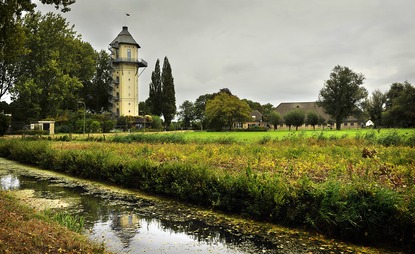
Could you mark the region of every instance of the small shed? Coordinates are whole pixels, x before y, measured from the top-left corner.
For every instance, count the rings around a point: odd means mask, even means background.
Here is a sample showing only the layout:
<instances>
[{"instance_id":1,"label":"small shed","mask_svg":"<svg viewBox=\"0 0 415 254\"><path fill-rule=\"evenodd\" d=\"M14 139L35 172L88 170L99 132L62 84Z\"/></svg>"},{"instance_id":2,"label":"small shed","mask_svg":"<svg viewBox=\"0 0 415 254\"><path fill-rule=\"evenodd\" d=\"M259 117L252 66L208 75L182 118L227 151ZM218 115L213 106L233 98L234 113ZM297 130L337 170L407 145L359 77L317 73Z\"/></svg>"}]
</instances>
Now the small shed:
<instances>
[{"instance_id":1,"label":"small shed","mask_svg":"<svg viewBox=\"0 0 415 254\"><path fill-rule=\"evenodd\" d=\"M365 124L366 127L370 127L374 126L374 123L370 120L368 120Z\"/></svg>"},{"instance_id":2,"label":"small shed","mask_svg":"<svg viewBox=\"0 0 415 254\"><path fill-rule=\"evenodd\" d=\"M33 123L30 125L30 129L33 130L40 130L47 131L49 135L54 135L55 121L40 121Z\"/></svg>"}]
</instances>

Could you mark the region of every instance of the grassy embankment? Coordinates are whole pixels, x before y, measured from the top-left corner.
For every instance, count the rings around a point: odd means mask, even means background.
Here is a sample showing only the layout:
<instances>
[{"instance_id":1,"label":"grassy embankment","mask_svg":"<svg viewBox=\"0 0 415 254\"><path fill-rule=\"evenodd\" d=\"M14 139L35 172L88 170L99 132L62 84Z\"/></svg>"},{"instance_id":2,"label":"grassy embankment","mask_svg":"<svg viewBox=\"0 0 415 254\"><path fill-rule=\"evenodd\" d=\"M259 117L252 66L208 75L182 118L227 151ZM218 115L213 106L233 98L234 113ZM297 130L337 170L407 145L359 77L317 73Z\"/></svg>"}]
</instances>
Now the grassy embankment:
<instances>
[{"instance_id":1,"label":"grassy embankment","mask_svg":"<svg viewBox=\"0 0 415 254\"><path fill-rule=\"evenodd\" d=\"M364 243L385 243L413 250L415 245L414 235L415 231L415 130L381 130L381 132L371 131L326 131L243 133L176 133L142 134L107 136L104 142L56 142L57 136L54 142L6 140L0 143L0 156L87 178L110 181L123 186L139 189L151 193L160 194L227 212L238 213L257 219L292 226L304 226L332 236ZM102 137L96 136L89 139L103 141Z\"/></svg>"},{"instance_id":2,"label":"grassy embankment","mask_svg":"<svg viewBox=\"0 0 415 254\"><path fill-rule=\"evenodd\" d=\"M96 244L92 244L83 236L71 231L51 220L51 217L37 213L33 210L19 204L6 192L0 190L0 253L17 253L26 254L63 253L106 253L103 247Z\"/></svg>"}]
</instances>

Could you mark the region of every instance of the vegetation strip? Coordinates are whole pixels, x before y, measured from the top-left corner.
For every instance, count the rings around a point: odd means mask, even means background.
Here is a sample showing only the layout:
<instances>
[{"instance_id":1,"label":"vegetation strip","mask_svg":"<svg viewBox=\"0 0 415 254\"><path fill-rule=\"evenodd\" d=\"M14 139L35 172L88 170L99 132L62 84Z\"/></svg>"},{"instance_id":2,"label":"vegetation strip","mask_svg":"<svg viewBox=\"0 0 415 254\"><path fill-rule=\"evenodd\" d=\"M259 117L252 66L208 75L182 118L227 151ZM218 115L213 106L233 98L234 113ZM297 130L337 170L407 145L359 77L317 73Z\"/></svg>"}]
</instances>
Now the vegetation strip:
<instances>
[{"instance_id":1,"label":"vegetation strip","mask_svg":"<svg viewBox=\"0 0 415 254\"><path fill-rule=\"evenodd\" d=\"M18 204L10 195L3 191L0 191L0 252L3 253L64 253L106 253L103 247L87 241L84 236L75 233L50 221L50 218ZM62 221L69 220L64 218ZM61 215L68 218L67 215Z\"/></svg>"},{"instance_id":2,"label":"vegetation strip","mask_svg":"<svg viewBox=\"0 0 415 254\"><path fill-rule=\"evenodd\" d=\"M243 214L253 218L291 226L304 225L329 235L358 242L373 243L383 242L411 250L415 246L413 238L415 226L415 198L414 185L415 153L413 148L405 146L381 146L367 139L346 138L332 139L322 139L313 137L299 139L246 144L178 144L136 143L132 144L77 142L51 142L14 140L0 142L0 155L7 158L87 178L110 181L120 185L166 196L228 212Z\"/></svg>"}]
</instances>

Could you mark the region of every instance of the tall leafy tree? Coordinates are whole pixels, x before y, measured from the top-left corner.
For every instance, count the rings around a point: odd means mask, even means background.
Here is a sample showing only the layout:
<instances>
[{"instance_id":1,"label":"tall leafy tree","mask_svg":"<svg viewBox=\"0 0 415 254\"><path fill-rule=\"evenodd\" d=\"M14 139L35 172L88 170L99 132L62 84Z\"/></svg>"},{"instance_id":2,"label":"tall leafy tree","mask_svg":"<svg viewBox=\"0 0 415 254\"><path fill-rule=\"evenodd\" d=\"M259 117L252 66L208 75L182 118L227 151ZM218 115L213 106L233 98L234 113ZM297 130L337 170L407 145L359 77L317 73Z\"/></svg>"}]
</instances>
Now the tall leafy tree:
<instances>
[{"instance_id":1,"label":"tall leafy tree","mask_svg":"<svg viewBox=\"0 0 415 254\"><path fill-rule=\"evenodd\" d=\"M194 121L195 117L195 108L193 103L187 100L185 100L179 107L179 112L178 114L180 118L183 122L184 123L184 127L186 128L190 127L191 122Z\"/></svg>"},{"instance_id":2,"label":"tall leafy tree","mask_svg":"<svg viewBox=\"0 0 415 254\"><path fill-rule=\"evenodd\" d=\"M207 101L206 106L206 118L208 119L210 127L216 129L220 129L224 126L228 126L229 130L232 130L233 123L238 122L244 122L250 119L250 114L252 110L247 103L241 100L235 95L231 95L225 92L221 92L212 99Z\"/></svg>"},{"instance_id":3,"label":"tall leafy tree","mask_svg":"<svg viewBox=\"0 0 415 254\"><path fill-rule=\"evenodd\" d=\"M277 126L283 123L283 120L280 114L274 110L275 111L271 111L269 118L270 123L274 126L274 130L275 130L279 127Z\"/></svg>"},{"instance_id":4,"label":"tall leafy tree","mask_svg":"<svg viewBox=\"0 0 415 254\"><path fill-rule=\"evenodd\" d=\"M200 121L201 127L201 129L207 124L205 112L206 108L206 104L208 100L212 99L215 96L212 94L206 94L204 95L200 95L196 100L194 103L195 117L195 119Z\"/></svg>"},{"instance_id":5,"label":"tall leafy tree","mask_svg":"<svg viewBox=\"0 0 415 254\"><path fill-rule=\"evenodd\" d=\"M386 102L386 111L383 116L385 121L386 125L396 127L415 127L415 88L407 81L403 83L394 83L389 90L386 95L387 99Z\"/></svg>"},{"instance_id":6,"label":"tall leafy tree","mask_svg":"<svg viewBox=\"0 0 415 254\"><path fill-rule=\"evenodd\" d=\"M79 93L84 83L91 80L94 72L95 62L95 54L90 44L83 42L73 29L62 16L56 14L48 13L43 16L39 13L26 15L24 22L24 26L27 36L26 48L30 49L30 53L26 54L22 59L21 68L21 73L17 81L13 90L12 95L20 109L25 113L25 117L34 118L56 117L62 111L66 109L74 110L78 107L77 102L79 98Z\"/></svg>"},{"instance_id":7,"label":"tall leafy tree","mask_svg":"<svg viewBox=\"0 0 415 254\"><path fill-rule=\"evenodd\" d=\"M150 107L151 111L151 115L152 114L160 116L162 115L162 86L161 79L160 62L158 58L155 65L155 69L152 73L151 77L151 81L152 81L149 86L149 96L148 103Z\"/></svg>"},{"instance_id":8,"label":"tall leafy tree","mask_svg":"<svg viewBox=\"0 0 415 254\"><path fill-rule=\"evenodd\" d=\"M315 125L319 124L319 120L320 121L318 114L317 116L317 113L313 112L309 112L306 117L306 124L308 124L314 127L313 128L315 131Z\"/></svg>"},{"instance_id":9,"label":"tall leafy tree","mask_svg":"<svg viewBox=\"0 0 415 254\"><path fill-rule=\"evenodd\" d=\"M32 12L36 6L31 0L6 0L4 1L0 1L0 99L7 93L8 93L16 81L20 67L19 62L22 56L28 52L25 45L26 36L22 27L21 26L21 17L24 12ZM41 0L42 3L47 4L54 4L57 9L61 7L61 11L65 12L70 10L69 6L76 1L72 0Z\"/></svg>"},{"instance_id":10,"label":"tall leafy tree","mask_svg":"<svg viewBox=\"0 0 415 254\"><path fill-rule=\"evenodd\" d=\"M161 77L162 87L162 112L165 122L165 127L168 127L173 119L176 113L176 100L175 93L174 80L172 74L172 70L169 62L167 57L164 58L162 73Z\"/></svg>"},{"instance_id":11,"label":"tall leafy tree","mask_svg":"<svg viewBox=\"0 0 415 254\"><path fill-rule=\"evenodd\" d=\"M295 126L297 131L299 126L303 125L305 121L305 112L299 109L295 109L286 113L284 116L284 121L287 126L289 126L289 131L291 128L291 126Z\"/></svg>"},{"instance_id":12,"label":"tall leafy tree","mask_svg":"<svg viewBox=\"0 0 415 254\"><path fill-rule=\"evenodd\" d=\"M371 97L366 100L364 105L366 106L364 107L374 124L374 127L378 127L382 125L382 116L385 108L386 100L386 96L381 91L377 90L375 90L374 92L373 90Z\"/></svg>"},{"instance_id":13,"label":"tall leafy tree","mask_svg":"<svg viewBox=\"0 0 415 254\"><path fill-rule=\"evenodd\" d=\"M263 121L267 122L270 121L272 112L274 111L273 109L273 105L271 103L267 103L267 104L262 105L262 110L264 111L260 112L263 114Z\"/></svg>"},{"instance_id":14,"label":"tall leafy tree","mask_svg":"<svg viewBox=\"0 0 415 254\"><path fill-rule=\"evenodd\" d=\"M99 53L95 53L95 68L92 80L86 80L83 82L83 86L81 90L81 96L87 107L91 112L96 113L102 113L111 109L112 103L111 105L112 78L112 72L111 59L110 55L103 50L102 49Z\"/></svg>"},{"instance_id":15,"label":"tall leafy tree","mask_svg":"<svg viewBox=\"0 0 415 254\"><path fill-rule=\"evenodd\" d=\"M362 85L365 78L363 74L356 73L347 67L336 65L330 75L330 79L325 82L324 86L320 91L318 100L318 104L323 107L325 111L335 119L336 125L336 129L340 130L342 121L348 117L358 112L362 102L367 96L367 90Z\"/></svg>"},{"instance_id":16,"label":"tall leafy tree","mask_svg":"<svg viewBox=\"0 0 415 254\"><path fill-rule=\"evenodd\" d=\"M149 98L147 98L146 101L141 101L139 102L139 106L140 114L141 116L150 115L152 114L151 111L149 100Z\"/></svg>"}]
</instances>

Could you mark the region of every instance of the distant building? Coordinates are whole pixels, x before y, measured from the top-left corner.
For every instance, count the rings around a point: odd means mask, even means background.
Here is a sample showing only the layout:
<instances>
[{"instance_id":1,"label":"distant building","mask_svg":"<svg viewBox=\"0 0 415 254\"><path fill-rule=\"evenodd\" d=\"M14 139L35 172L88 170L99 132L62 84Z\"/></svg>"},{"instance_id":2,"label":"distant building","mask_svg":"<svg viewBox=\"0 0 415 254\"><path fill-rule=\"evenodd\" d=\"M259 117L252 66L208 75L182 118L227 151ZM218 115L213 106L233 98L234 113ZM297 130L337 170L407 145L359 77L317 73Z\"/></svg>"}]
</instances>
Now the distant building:
<instances>
[{"instance_id":1,"label":"distant building","mask_svg":"<svg viewBox=\"0 0 415 254\"><path fill-rule=\"evenodd\" d=\"M279 113L282 117L287 113L293 110L297 109L301 110L305 112L306 117L309 112L313 112L326 120L326 126L328 126L327 123L331 118L324 110L323 108L318 106L316 102L293 102L289 103L285 102L279 104L274 110ZM350 129L362 127L362 123L354 117L349 117L344 120L341 126L342 129L346 128ZM298 129L305 129L311 128L313 127L305 124ZM283 123L280 127L285 128L289 128ZM324 128L324 126L316 126L320 127Z\"/></svg>"},{"instance_id":2,"label":"distant building","mask_svg":"<svg viewBox=\"0 0 415 254\"><path fill-rule=\"evenodd\" d=\"M138 58L138 49L141 48L128 31L128 27L124 26L116 38L110 43L110 47L113 69L113 102L112 111L115 116L139 116L139 91L138 82L139 68L143 67L147 67L147 62Z\"/></svg>"},{"instance_id":3,"label":"distant building","mask_svg":"<svg viewBox=\"0 0 415 254\"><path fill-rule=\"evenodd\" d=\"M40 130L45 131L50 135L54 135L55 123L55 121L39 121L30 124L30 129L33 130Z\"/></svg>"},{"instance_id":4,"label":"distant building","mask_svg":"<svg viewBox=\"0 0 415 254\"><path fill-rule=\"evenodd\" d=\"M267 122L263 122L263 115L257 110L253 110L250 115L251 115L252 119L251 121L246 121L248 122L243 123L242 127L243 129L262 128L266 128L268 127L268 123Z\"/></svg>"}]
</instances>

